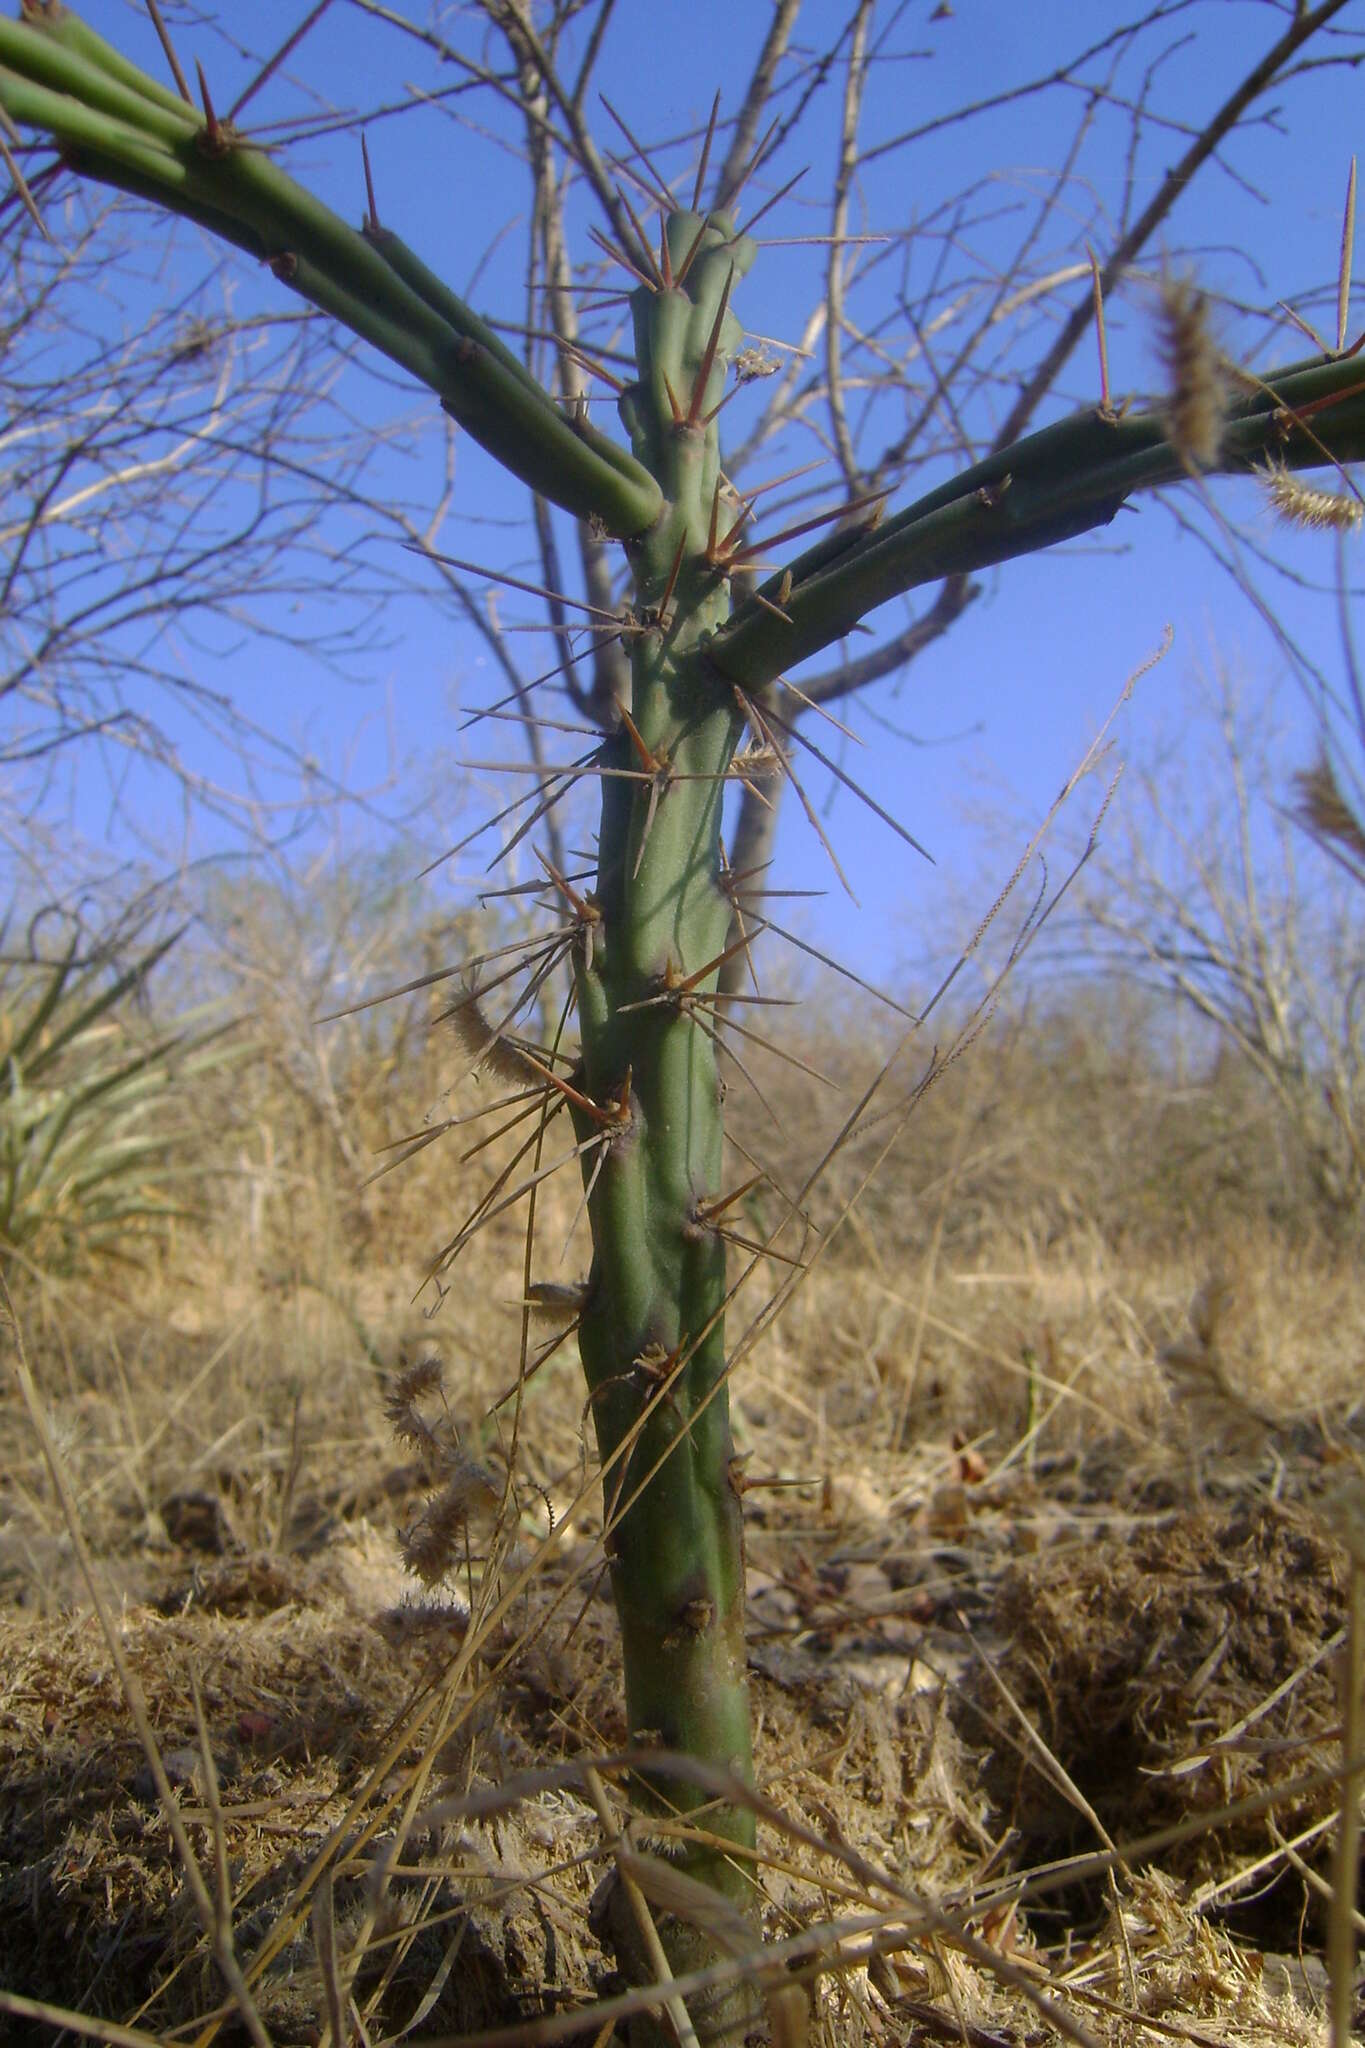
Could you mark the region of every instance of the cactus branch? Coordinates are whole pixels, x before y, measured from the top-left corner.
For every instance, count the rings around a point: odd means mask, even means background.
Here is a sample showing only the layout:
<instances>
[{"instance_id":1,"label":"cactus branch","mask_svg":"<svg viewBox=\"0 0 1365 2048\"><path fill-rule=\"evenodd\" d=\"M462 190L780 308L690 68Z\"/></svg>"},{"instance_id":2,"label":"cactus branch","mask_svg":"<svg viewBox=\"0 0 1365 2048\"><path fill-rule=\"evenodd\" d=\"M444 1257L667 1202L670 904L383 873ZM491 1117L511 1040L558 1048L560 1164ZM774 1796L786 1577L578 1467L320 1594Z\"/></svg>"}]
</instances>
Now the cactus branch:
<instances>
[{"instance_id":1,"label":"cactus branch","mask_svg":"<svg viewBox=\"0 0 1365 2048\"><path fill-rule=\"evenodd\" d=\"M838 532L769 580L715 638L710 650L720 672L753 691L850 632L872 608L925 583L957 576L1050 546L1109 523L1133 495L1183 481L1187 472L1159 413L1131 414L1116 420L1088 408L995 453L869 532ZM1293 366L1230 408L1212 473L1245 474L1273 462L1290 469L1356 460L1365 454L1365 397L1359 367L1336 355ZM780 598L781 619L770 609Z\"/></svg>"},{"instance_id":2,"label":"cactus branch","mask_svg":"<svg viewBox=\"0 0 1365 2048\"><path fill-rule=\"evenodd\" d=\"M0 104L16 123L48 133L75 169L198 222L271 266L282 280L407 369L439 396L446 410L504 465L552 501L625 537L641 533L657 518L662 501L655 481L623 449L586 423L571 422L483 320L453 294L395 236L371 224L368 233L355 232L216 117L202 73L205 117L122 59L66 11L0 24Z\"/></svg>"}]
</instances>

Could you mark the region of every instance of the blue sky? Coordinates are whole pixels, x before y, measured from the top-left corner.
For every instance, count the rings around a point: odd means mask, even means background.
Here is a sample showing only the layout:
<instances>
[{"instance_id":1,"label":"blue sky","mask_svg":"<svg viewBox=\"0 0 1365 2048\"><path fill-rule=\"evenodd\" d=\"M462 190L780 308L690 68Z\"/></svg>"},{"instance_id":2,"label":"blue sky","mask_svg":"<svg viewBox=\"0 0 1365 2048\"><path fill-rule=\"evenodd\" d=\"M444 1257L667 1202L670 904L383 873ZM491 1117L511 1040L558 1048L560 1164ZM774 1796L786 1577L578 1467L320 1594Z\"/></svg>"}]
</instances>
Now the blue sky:
<instances>
[{"instance_id":1,"label":"blue sky","mask_svg":"<svg viewBox=\"0 0 1365 2048\"><path fill-rule=\"evenodd\" d=\"M794 803L785 812L780 861L789 884L832 892L799 914L813 938L883 975L942 928L979 877L981 894L1051 801L1130 674L1174 631L1173 652L1143 681L1119 723L1120 742L1139 756L1186 718L1192 672L1218 649L1258 686L1284 674L1284 654L1197 535L1149 502L1092 541L988 574L982 598L930 655L844 712L865 745L819 737L935 854L931 869L813 767L808 783L861 899L854 911ZM457 758L508 754L514 737L507 726L459 737L456 715L489 694L489 665L479 641L433 606L408 598L391 606L381 647L343 682L305 660L237 645L179 650L200 679L311 753L337 781L382 792L385 826L368 810L329 824L346 847L371 846L389 862L412 840L413 864L468 826L471 791ZM1321 71L1278 94L1276 120L1241 135L1177 208L1165 242L1198 246L1200 278L1250 307L1285 299L1332 324L1320 287L1334 279L1347 165L1358 136L1358 79ZM483 312L521 307L516 230L527 203L524 168L499 140L497 111L479 105L480 134L431 106L369 125L381 215ZM963 0L940 22L923 1L905 9L863 131L866 144L1051 68L1061 54L1129 18L1124 8ZM1073 133L1076 95L1054 91L950 129L868 169L858 199L868 229L897 229L987 176L979 239L982 262L1015 231L984 216L1029 205ZM759 0L663 7L622 0L605 53L603 88L653 135L681 134L703 122L716 84L735 91L768 18ZM253 122L298 116L304 80L336 107L371 106L450 79L416 43L339 0L250 109ZM1172 122L1199 123L1284 24L1285 11L1254 0L1169 8L1154 98ZM222 843L220 826L185 819L159 780L135 771L113 810L104 776L88 767L58 780L48 799L86 841L121 846L131 816L153 858L202 854ZM525 499L476 448L461 443L444 549L536 573L518 518ZM1130 166L1119 126L1100 120L1081 166L1076 203L1098 202L1097 240L1129 173L1140 202L1186 143L1175 127L1153 130ZM822 250L766 248L735 309L759 331L792 336L810 300ZM806 160L806 186L763 225L769 235L818 232L838 109L839 75L753 205ZM1189 502L1197 526L1217 536L1219 516L1249 520L1254 541L1277 547L1309 583L1330 584L1334 559L1326 542L1286 541L1260 509L1252 484L1211 486L1214 515ZM343 214L358 221L363 197L354 137L331 135L294 148L288 167ZM1340 674L1334 604L1318 590L1262 579L1262 588L1301 646L1329 677ZM1160 388L1148 306L1134 291L1111 309L1111 367L1117 391ZM253 66L167 5L183 55L203 57L219 107L230 104ZM152 71L162 62L143 8L126 0L84 0L83 16ZM219 14L249 46L268 51L306 8L244 0ZM354 377L343 393L363 419L434 410L423 397ZM163 277L109 302L106 317L136 321L144 289L169 289L203 258L194 236L178 233ZM431 449L386 454L378 474L403 494L432 490ZM1094 350L1083 347L1042 419L1096 395ZM226 269L237 310L279 301L279 287L233 256ZM227 781L240 771L187 720L179 732L187 759ZM474 9L438 9L449 41L475 58L485 47ZM1302 339L1247 327L1259 367L1304 353ZM810 45L831 40L844 6L815 0L803 16ZM483 862L467 856L449 882L456 892L474 884ZM424 21L419 0L395 0L394 13ZM611 143L610 121L594 108L594 127Z\"/></svg>"}]
</instances>

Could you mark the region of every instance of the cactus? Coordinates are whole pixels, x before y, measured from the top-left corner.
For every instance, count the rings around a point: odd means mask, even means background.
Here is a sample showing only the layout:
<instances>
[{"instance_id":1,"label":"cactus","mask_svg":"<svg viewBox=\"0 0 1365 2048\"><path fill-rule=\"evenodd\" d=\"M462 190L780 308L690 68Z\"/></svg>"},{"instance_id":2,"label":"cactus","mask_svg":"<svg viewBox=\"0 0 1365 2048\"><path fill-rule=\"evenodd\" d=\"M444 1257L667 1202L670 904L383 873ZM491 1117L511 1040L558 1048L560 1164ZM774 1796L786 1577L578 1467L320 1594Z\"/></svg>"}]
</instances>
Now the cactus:
<instances>
[{"instance_id":1,"label":"cactus","mask_svg":"<svg viewBox=\"0 0 1365 2048\"><path fill-rule=\"evenodd\" d=\"M282 283L340 320L427 386L460 424L530 488L624 544L634 594L618 624L630 650L630 693L593 763L602 783L598 870L590 895L552 874L570 914L579 1053L568 1081L534 1051L514 1055L550 1106L567 1105L574 1124L595 1255L577 1334L604 1473L606 1542L620 1623L631 1740L753 1779L745 1664L742 1487L731 1443L726 1384L726 1183L713 1002L728 952L736 878L723 865L721 802L744 733L782 765L796 736L774 701L783 671L841 638L874 606L921 585L1046 547L1103 525L1137 493L1180 480L1194 460L1174 417L1089 408L1025 438L885 518L881 500L839 506L829 532L752 590L747 513L723 486L718 413L742 334L738 311L758 249L721 210L677 208L666 212L657 249L632 219L620 253L632 270L635 374L619 396L629 449L562 409L484 323L373 217L353 231L214 115L153 84L53 0L24 0L23 21L0 23L0 103L12 122L51 136L69 167L195 220L270 266ZM1216 424L1208 469L1286 471L1357 458L1365 449L1365 375L1341 352L1317 357L1242 390ZM683 1867L755 1923L752 1809L711 1801L697 1842L679 1851ZM674 1973L721 1964L730 1950L707 1925L668 1920L664 1941ZM642 1798L693 1812L708 1795L666 1759L643 1775ZM740 2030L759 2014L756 1993L742 1983L714 1999L706 2025ZM620 1912L611 1930L629 1967L648 1982L655 1967Z\"/></svg>"}]
</instances>

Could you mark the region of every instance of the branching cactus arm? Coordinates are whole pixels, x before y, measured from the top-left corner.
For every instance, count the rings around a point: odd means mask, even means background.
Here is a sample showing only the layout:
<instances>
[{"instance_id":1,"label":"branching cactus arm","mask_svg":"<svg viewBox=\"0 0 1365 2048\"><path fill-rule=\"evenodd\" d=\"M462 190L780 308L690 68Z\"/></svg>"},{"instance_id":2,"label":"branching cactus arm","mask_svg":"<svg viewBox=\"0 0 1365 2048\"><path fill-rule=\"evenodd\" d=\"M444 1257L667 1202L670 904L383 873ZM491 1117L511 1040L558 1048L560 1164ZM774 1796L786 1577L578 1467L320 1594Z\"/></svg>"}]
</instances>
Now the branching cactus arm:
<instances>
[{"instance_id":1,"label":"branching cactus arm","mask_svg":"<svg viewBox=\"0 0 1365 2048\"><path fill-rule=\"evenodd\" d=\"M1036 432L959 475L884 523L875 517L812 548L764 585L756 601L738 611L713 648L722 671L749 688L759 688L847 634L874 607L917 587L1035 552L1109 523L1131 498L1199 473L1181 451L1165 414L1147 413L1118 418L1092 407ZM1357 461L1365 452L1365 359L1344 353L1294 365L1228 409L1207 474L1284 471Z\"/></svg>"},{"instance_id":2,"label":"branching cactus arm","mask_svg":"<svg viewBox=\"0 0 1365 2048\"><path fill-rule=\"evenodd\" d=\"M352 229L211 114L203 116L132 67L66 10L29 9L20 23L0 20L0 104L14 123L49 133L72 168L191 219L270 265L281 280L363 337L437 393L452 416L514 474L552 501L622 537L643 531L658 517L662 499L652 478L625 450L585 422L571 421L493 332L384 228Z\"/></svg>"}]
</instances>

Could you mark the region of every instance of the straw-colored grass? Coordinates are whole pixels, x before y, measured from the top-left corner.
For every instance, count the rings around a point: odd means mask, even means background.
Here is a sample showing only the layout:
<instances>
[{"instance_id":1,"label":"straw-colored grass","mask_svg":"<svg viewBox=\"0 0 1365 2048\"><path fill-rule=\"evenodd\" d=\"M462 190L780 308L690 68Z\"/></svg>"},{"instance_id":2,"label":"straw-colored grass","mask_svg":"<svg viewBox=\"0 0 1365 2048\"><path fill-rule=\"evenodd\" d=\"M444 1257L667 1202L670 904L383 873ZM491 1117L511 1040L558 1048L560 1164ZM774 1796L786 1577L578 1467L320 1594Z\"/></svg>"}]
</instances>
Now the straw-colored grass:
<instances>
[{"instance_id":1,"label":"straw-colored grass","mask_svg":"<svg viewBox=\"0 0 1365 2048\"><path fill-rule=\"evenodd\" d=\"M807 1204L828 1239L782 1318L744 1347L733 1388L746 1479L763 1889L772 1955L819 1979L814 2041L1320 2040L1351 1563L1323 1497L1361 1470L1365 1287L1339 1222L1319 1217L1292 1139L1243 1074L1154 1051L1150 1023L1103 988L1074 1003L1005 1018L922 1100L852 1208L917 1073L908 1054ZM624 1723L583 1400L571 1337L513 1399L524 1294L520 1219L509 1212L473 1241L435 1315L417 1283L507 1156L458 1129L365 1188L380 1149L506 1085L461 1079L455 1039L423 1029L432 998L413 997L407 1026L363 1014L313 1046L296 1021L327 1004L274 978L251 1062L196 1088L202 1176L195 1218L170 1221L141 1269L8 1276L53 1453L95 1568L95 1602L9 1358L0 1385L0 2001L13 2040L55 2039L60 2010L154 2041L245 2037L221 1958L231 1953L268 2039L306 2042L362 2017L370 2040L605 2038L587 2008L625 1996L595 1935L591 1895L615 1853L650 1913L678 1909L654 1831L622 1846ZM794 1190L848 1105L759 1051L750 1062L778 1122L734 1082L735 1132ZM399 1560L457 1449L481 1476L450 1520L445 1580L423 1587ZM826 1002L791 1039L855 1089L878 1061L872 1022ZM539 1280L568 1286L588 1256L573 1168L541 1190ZM202 1883L197 1907L116 1669L115 1646L134 1676ZM385 1420L394 1373L438 1356L421 1396L445 1449ZM731 1314L735 1339L791 1268L767 1261ZM756 1239L780 1220L778 1197L758 1189L735 1228ZM776 1963L769 1998L778 2040L803 2038Z\"/></svg>"}]
</instances>

